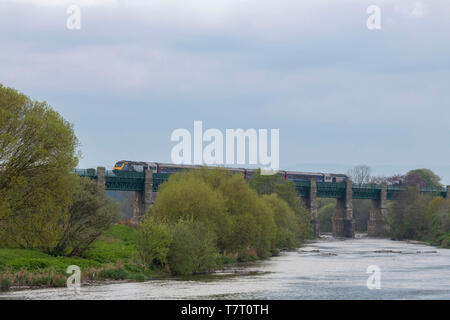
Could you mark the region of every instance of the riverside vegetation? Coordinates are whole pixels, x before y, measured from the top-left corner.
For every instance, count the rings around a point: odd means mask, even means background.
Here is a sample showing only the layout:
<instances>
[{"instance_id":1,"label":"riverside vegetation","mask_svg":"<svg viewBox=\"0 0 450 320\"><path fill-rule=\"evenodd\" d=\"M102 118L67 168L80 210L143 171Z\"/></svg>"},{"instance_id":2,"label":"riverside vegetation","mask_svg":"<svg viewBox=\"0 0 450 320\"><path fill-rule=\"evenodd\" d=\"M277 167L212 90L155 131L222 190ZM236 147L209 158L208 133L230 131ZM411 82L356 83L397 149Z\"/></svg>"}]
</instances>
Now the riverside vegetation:
<instances>
[{"instance_id":1,"label":"riverside vegetation","mask_svg":"<svg viewBox=\"0 0 450 320\"><path fill-rule=\"evenodd\" d=\"M200 169L173 175L160 188L156 202L136 227L120 223L120 207L99 188L94 181L71 174L79 159L78 141L70 124L44 102L35 101L11 88L0 86L0 290L23 287L64 286L68 276L65 272L68 265L77 265L82 269L82 281L107 279L141 281L172 275L189 275L213 271L225 264L266 258L277 254L279 250L296 248L312 235L309 222L309 213L303 204L292 182L283 180L279 175L263 176L258 174L247 184L242 176L219 169L214 170ZM449 246L449 200L420 196L415 189L409 189L399 201L390 203L389 221L394 238L429 239L438 245ZM332 208L328 205L326 211L329 216Z\"/></svg>"},{"instance_id":2,"label":"riverside vegetation","mask_svg":"<svg viewBox=\"0 0 450 320\"><path fill-rule=\"evenodd\" d=\"M297 247L310 235L307 210L301 203L293 185L276 177L257 177L251 186L240 175L230 175L224 170L200 170L174 175L161 188L157 202L137 227L119 225L120 207L112 200L91 180L71 174L79 159L78 142L71 125L46 103L35 101L13 89L0 85L0 289L5 290L14 287L64 286L68 275L65 273L67 266L75 264L82 268L82 280L121 279L144 280L166 275L187 275L212 271L225 263L256 260L275 254L281 249Z\"/></svg>"},{"instance_id":3,"label":"riverside vegetation","mask_svg":"<svg viewBox=\"0 0 450 320\"><path fill-rule=\"evenodd\" d=\"M358 166L347 173L355 183L365 184L385 182L389 184L402 185L408 187L393 201L388 201L386 223L389 228L388 236L395 240L417 240L429 243L429 244L446 248L450 248L450 200L430 194L420 194L418 187L442 188L439 177L428 169L418 169L409 171L406 175L396 175L389 177L374 177L370 175L370 168L366 166ZM356 221L356 232L367 232L367 225L371 205L369 200L353 199L353 214ZM335 208L335 199L318 199L320 226L322 232L332 232L332 219Z\"/></svg>"}]
</instances>

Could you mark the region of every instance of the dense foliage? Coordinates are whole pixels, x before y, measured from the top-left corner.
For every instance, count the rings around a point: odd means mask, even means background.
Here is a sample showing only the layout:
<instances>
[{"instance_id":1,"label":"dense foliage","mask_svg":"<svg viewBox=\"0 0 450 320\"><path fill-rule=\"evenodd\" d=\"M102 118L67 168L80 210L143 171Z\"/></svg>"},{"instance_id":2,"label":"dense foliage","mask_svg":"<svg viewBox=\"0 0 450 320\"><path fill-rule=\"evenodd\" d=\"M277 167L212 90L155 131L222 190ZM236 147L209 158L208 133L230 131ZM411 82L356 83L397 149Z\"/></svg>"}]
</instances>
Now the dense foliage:
<instances>
[{"instance_id":1,"label":"dense foliage","mask_svg":"<svg viewBox=\"0 0 450 320\"><path fill-rule=\"evenodd\" d=\"M77 178L70 173L77 163L76 148L78 143L73 131L72 125L66 121L46 103L34 101L13 89L0 86L0 219L0 243L5 246L52 248L61 236L63 232L60 222L67 215L67 211L77 187Z\"/></svg>"},{"instance_id":2,"label":"dense foliage","mask_svg":"<svg viewBox=\"0 0 450 320\"><path fill-rule=\"evenodd\" d=\"M94 182L79 178L71 173L78 161L77 147L78 143L71 124L64 119L46 103L35 101L11 88L6 88L0 85L0 247L38 249L56 255L80 256L113 222L118 220L118 209L97 186Z\"/></svg>"},{"instance_id":3,"label":"dense foliage","mask_svg":"<svg viewBox=\"0 0 450 320\"><path fill-rule=\"evenodd\" d=\"M396 201L390 202L388 220L391 236L396 239L414 239L432 242L434 244L446 247L450 247L450 199L445 199L441 197L433 197L430 195L420 194L416 187L409 187L407 191L402 192Z\"/></svg>"},{"instance_id":4,"label":"dense foliage","mask_svg":"<svg viewBox=\"0 0 450 320\"><path fill-rule=\"evenodd\" d=\"M82 255L95 240L114 223L118 222L120 217L120 208L117 202L111 200L99 186L95 182L88 178L80 178L80 184L78 190L73 199L67 218L61 223L63 227L63 232L52 252L54 255L58 255L78 256Z\"/></svg>"},{"instance_id":5,"label":"dense foliage","mask_svg":"<svg viewBox=\"0 0 450 320\"><path fill-rule=\"evenodd\" d=\"M285 184L283 179L278 183L273 183L274 177L267 179L270 188L264 187L264 183L258 184L264 190L264 195L260 195L246 183L242 176L234 175L223 169L208 170L205 168L200 170L193 170L171 176L168 182L160 186L156 202L140 227L140 236L142 240L140 248L145 263L166 264L174 274L188 274L205 271L214 267L218 260L217 254L239 260L268 257L274 249L297 247L308 235L308 211L303 207L292 184ZM167 230L167 241L162 245L158 239L147 236L152 229ZM164 252L164 258L154 259L156 252ZM171 236L171 245L167 244Z\"/></svg>"}]
</instances>

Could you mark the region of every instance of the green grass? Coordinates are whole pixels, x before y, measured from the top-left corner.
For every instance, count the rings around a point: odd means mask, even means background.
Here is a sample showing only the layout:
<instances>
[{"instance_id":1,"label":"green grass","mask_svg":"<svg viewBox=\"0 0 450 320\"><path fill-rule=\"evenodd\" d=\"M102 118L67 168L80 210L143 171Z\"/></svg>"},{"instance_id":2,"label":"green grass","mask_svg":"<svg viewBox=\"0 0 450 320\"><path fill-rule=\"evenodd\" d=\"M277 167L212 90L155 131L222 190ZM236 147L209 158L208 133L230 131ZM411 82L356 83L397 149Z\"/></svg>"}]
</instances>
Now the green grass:
<instances>
[{"instance_id":1,"label":"green grass","mask_svg":"<svg viewBox=\"0 0 450 320\"><path fill-rule=\"evenodd\" d=\"M108 230L95 242L91 248L87 250L83 256L85 258L97 261L101 263L113 263L119 260L125 261L133 258L136 256L137 252L135 241L137 233L137 229L128 226L120 225L115 225Z\"/></svg>"},{"instance_id":2,"label":"green grass","mask_svg":"<svg viewBox=\"0 0 450 320\"><path fill-rule=\"evenodd\" d=\"M54 257L37 250L25 249L4 249L0 249L0 271L8 270L17 271L21 270L32 271L46 271L53 270L59 272L64 272L69 265L77 265L81 268L99 267L100 263L93 260L76 257Z\"/></svg>"},{"instance_id":3,"label":"green grass","mask_svg":"<svg viewBox=\"0 0 450 320\"><path fill-rule=\"evenodd\" d=\"M137 232L135 228L122 225L114 225L102 235L82 257L68 257L62 256L54 257L38 250L30 249L18 249L0 248L0 283L3 290L11 285L16 286L28 285L35 286L64 286L67 277L66 270L69 265L78 265L82 271L97 270L97 278L104 279L131 279L141 281L145 280L144 274L142 268L134 262L137 252L135 241Z\"/></svg>"}]
</instances>

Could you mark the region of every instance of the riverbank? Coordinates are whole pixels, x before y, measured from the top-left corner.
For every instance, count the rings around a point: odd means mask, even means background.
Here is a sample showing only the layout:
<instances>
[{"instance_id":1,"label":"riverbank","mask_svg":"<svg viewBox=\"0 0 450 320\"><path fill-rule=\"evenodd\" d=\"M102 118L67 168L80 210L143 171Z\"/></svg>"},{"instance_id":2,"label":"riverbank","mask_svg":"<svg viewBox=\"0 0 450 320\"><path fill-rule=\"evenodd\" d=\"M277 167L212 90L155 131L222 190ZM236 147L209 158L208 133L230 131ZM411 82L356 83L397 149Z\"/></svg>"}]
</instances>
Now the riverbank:
<instances>
[{"instance_id":1,"label":"riverbank","mask_svg":"<svg viewBox=\"0 0 450 320\"><path fill-rule=\"evenodd\" d=\"M99 300L112 299L213 299L238 300L293 299L297 300L316 299L450 299L450 279L447 274L450 269L450 250L432 247L426 245L361 236L355 239L340 239L325 237L306 243L301 250L282 252L279 256L242 265L247 275L238 275L223 274L186 277L169 277L164 279L142 282L125 281L98 283L82 286L79 293L63 288L12 291L0 294L0 299L38 299L42 300L65 299ZM372 290L367 287L367 281L371 274L367 272L368 267L373 265L380 267L380 290Z\"/></svg>"},{"instance_id":2,"label":"riverbank","mask_svg":"<svg viewBox=\"0 0 450 320\"><path fill-rule=\"evenodd\" d=\"M245 262L237 262L231 259L224 260L222 267L208 274L185 277L175 277L163 270L153 270L144 268L137 258L137 249L135 244L136 228L122 225L115 225L105 233L83 257L54 257L37 250L21 249L0 249L0 291L17 291L29 289L57 288L65 287L68 276L66 270L69 265L78 265L82 272L81 277L83 286L98 286L106 284L110 284L143 282L151 280L192 280L205 279L217 276L223 277L227 276L256 275L261 273L257 270L248 267L253 263ZM406 243L422 245L434 245L429 243L414 240L410 240ZM309 245L313 245L316 241L308 241L300 252L306 251ZM330 235L324 235L321 240L334 241ZM362 238L359 233L356 238ZM377 251L385 249L380 247ZM329 253L330 257L335 253Z\"/></svg>"},{"instance_id":3,"label":"riverbank","mask_svg":"<svg viewBox=\"0 0 450 320\"><path fill-rule=\"evenodd\" d=\"M106 231L82 257L51 256L41 251L33 249L12 249L0 248L0 291L52 288L65 287L68 276L66 272L68 266L74 265L81 268L81 285L95 285L132 282L142 282L152 280L170 279L179 278L173 276L166 270L150 269L143 266L138 257L136 242L137 228L118 224ZM257 257L249 256L247 262L238 262L232 258L222 258L222 267L208 274L224 275L245 275L250 273L245 270L246 263L257 260ZM275 256L279 252L271 252Z\"/></svg>"},{"instance_id":4,"label":"riverbank","mask_svg":"<svg viewBox=\"0 0 450 320\"><path fill-rule=\"evenodd\" d=\"M84 283L90 282L125 281L143 281L165 277L164 271L145 269L138 261L135 240L137 229L123 225L114 225L97 240L93 246L80 257L51 256L41 251L32 249L0 249L0 290L18 290L26 288L65 287L68 275L66 271L68 266L75 265L81 268L81 278Z\"/></svg>"}]
</instances>

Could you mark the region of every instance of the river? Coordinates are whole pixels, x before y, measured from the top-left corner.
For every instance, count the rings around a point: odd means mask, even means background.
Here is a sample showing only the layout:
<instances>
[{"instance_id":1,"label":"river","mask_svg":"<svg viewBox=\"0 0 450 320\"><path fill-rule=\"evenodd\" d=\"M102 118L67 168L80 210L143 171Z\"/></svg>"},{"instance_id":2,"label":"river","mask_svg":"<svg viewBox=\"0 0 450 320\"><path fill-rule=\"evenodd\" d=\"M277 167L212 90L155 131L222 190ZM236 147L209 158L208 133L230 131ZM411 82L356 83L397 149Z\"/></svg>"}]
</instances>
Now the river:
<instances>
[{"instance_id":1,"label":"river","mask_svg":"<svg viewBox=\"0 0 450 320\"><path fill-rule=\"evenodd\" d=\"M247 265L243 269L251 274L231 276L224 273L213 276L194 277L187 280L172 279L168 280L156 280L138 283L122 283L82 286L80 293L76 294L66 288L16 291L0 294L0 299L450 299L450 249L437 248L421 244L370 238L358 234L356 239L335 239L325 235L318 240L310 243L293 252L284 252L279 256ZM368 289L367 280L372 275L366 272L369 266L377 266L379 270L379 289Z\"/></svg>"}]
</instances>

